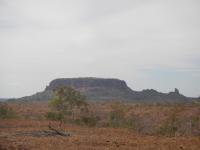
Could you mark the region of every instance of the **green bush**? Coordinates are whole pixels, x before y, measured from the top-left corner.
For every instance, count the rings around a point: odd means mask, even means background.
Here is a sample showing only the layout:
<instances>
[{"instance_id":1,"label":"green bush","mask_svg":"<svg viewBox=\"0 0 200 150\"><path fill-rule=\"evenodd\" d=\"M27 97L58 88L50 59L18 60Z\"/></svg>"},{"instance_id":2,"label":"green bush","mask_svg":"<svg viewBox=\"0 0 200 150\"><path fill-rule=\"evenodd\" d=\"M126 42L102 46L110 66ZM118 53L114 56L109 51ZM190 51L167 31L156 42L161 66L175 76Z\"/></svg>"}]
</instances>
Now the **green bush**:
<instances>
[{"instance_id":1,"label":"green bush","mask_svg":"<svg viewBox=\"0 0 200 150\"><path fill-rule=\"evenodd\" d=\"M11 119L16 117L16 112L6 104L0 104L0 119Z\"/></svg>"},{"instance_id":2,"label":"green bush","mask_svg":"<svg viewBox=\"0 0 200 150\"><path fill-rule=\"evenodd\" d=\"M125 120L123 116L122 112L116 111L112 111L111 113L110 111L109 118L109 125L112 127L119 127L123 125L121 124L123 124Z\"/></svg>"},{"instance_id":3,"label":"green bush","mask_svg":"<svg viewBox=\"0 0 200 150\"><path fill-rule=\"evenodd\" d=\"M60 121L62 122L66 121L66 117L67 119L71 119L73 122L75 119L75 113L78 111L86 110L88 105L85 101L85 96L81 95L81 93L70 87L59 87L61 88L57 88L54 92L54 98L50 101L49 105L50 105L54 112L50 112L47 114L47 118Z\"/></svg>"},{"instance_id":4,"label":"green bush","mask_svg":"<svg viewBox=\"0 0 200 150\"><path fill-rule=\"evenodd\" d=\"M64 120L64 115L62 113L54 112L49 112L47 113L46 113L45 117L49 120L59 121Z\"/></svg>"},{"instance_id":5,"label":"green bush","mask_svg":"<svg viewBox=\"0 0 200 150\"><path fill-rule=\"evenodd\" d=\"M133 123L132 122L129 118L127 118L126 114L129 110L129 107L128 107L122 103L118 102L114 103L113 103L111 107L112 111L109 114L109 126L114 127L128 127L132 126Z\"/></svg>"},{"instance_id":6,"label":"green bush","mask_svg":"<svg viewBox=\"0 0 200 150\"><path fill-rule=\"evenodd\" d=\"M73 123L77 123L75 124L80 125L92 127L96 126L100 120L100 117L96 116L95 116L92 114L86 114L81 116L77 119L73 121L75 122Z\"/></svg>"},{"instance_id":7,"label":"green bush","mask_svg":"<svg viewBox=\"0 0 200 150\"><path fill-rule=\"evenodd\" d=\"M89 126L96 126L99 120L99 117L95 116L95 117L90 116L88 117L82 117L81 119L81 123L82 121L84 125Z\"/></svg>"}]
</instances>

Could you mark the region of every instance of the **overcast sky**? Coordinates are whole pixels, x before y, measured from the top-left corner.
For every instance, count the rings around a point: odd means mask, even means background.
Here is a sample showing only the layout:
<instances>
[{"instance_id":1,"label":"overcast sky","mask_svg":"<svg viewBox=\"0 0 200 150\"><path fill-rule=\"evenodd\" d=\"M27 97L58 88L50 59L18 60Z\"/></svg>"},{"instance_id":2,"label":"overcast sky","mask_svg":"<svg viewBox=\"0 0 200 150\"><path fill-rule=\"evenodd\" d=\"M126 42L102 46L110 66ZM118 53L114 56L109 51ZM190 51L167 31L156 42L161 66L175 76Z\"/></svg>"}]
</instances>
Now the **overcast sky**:
<instances>
[{"instance_id":1,"label":"overcast sky","mask_svg":"<svg viewBox=\"0 0 200 150\"><path fill-rule=\"evenodd\" d=\"M132 89L137 90L152 88L162 92L168 92L178 88L183 95L192 96L200 96L200 0L0 0L0 97L18 97L33 94L44 89L52 79L63 77L93 77L118 78L126 81Z\"/></svg>"}]
</instances>

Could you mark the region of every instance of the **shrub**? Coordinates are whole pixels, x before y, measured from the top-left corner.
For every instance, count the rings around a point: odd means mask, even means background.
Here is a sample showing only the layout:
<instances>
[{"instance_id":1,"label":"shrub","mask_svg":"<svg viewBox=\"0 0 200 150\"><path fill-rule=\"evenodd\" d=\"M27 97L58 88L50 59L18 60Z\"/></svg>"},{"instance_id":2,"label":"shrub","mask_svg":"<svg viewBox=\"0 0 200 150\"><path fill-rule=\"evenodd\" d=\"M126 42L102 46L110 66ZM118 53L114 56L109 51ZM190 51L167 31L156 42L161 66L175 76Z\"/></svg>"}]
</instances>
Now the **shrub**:
<instances>
[{"instance_id":1,"label":"shrub","mask_svg":"<svg viewBox=\"0 0 200 150\"><path fill-rule=\"evenodd\" d=\"M65 121L66 121L66 116L71 117L74 122L75 118L75 112L78 110L82 111L87 109L87 105L88 105L85 101L85 96L81 95L81 93L70 87L61 87L57 89L56 88L54 95L54 100L53 98L50 102L50 106L56 111L53 113L51 111L51 113L47 115L51 118L56 119L62 122Z\"/></svg>"},{"instance_id":2,"label":"shrub","mask_svg":"<svg viewBox=\"0 0 200 150\"><path fill-rule=\"evenodd\" d=\"M45 117L50 120L58 121L63 120L64 120L64 115L62 113L54 112L50 112L46 113Z\"/></svg>"},{"instance_id":3,"label":"shrub","mask_svg":"<svg viewBox=\"0 0 200 150\"><path fill-rule=\"evenodd\" d=\"M75 122L79 125L85 125L91 127L98 125L97 124L100 119L98 116L82 116L81 118L76 120Z\"/></svg>"},{"instance_id":4,"label":"shrub","mask_svg":"<svg viewBox=\"0 0 200 150\"><path fill-rule=\"evenodd\" d=\"M0 119L11 119L16 117L16 112L6 104L0 104Z\"/></svg>"},{"instance_id":5,"label":"shrub","mask_svg":"<svg viewBox=\"0 0 200 150\"><path fill-rule=\"evenodd\" d=\"M178 134L178 129L179 129L181 124L180 119L178 116L178 112L179 113L181 112L183 108L179 106L180 107L174 106L171 113L168 117L167 120L164 121L161 125L158 131L159 134L169 136L175 136L176 134L177 132Z\"/></svg>"},{"instance_id":6,"label":"shrub","mask_svg":"<svg viewBox=\"0 0 200 150\"><path fill-rule=\"evenodd\" d=\"M191 118L191 133L194 135L196 135L200 136L200 117L199 116L195 116Z\"/></svg>"},{"instance_id":7,"label":"shrub","mask_svg":"<svg viewBox=\"0 0 200 150\"><path fill-rule=\"evenodd\" d=\"M109 117L109 125L113 127L118 127L122 126L122 124L124 121L125 120L122 112L118 111L115 110L115 111L110 112Z\"/></svg>"},{"instance_id":8,"label":"shrub","mask_svg":"<svg viewBox=\"0 0 200 150\"><path fill-rule=\"evenodd\" d=\"M159 129L158 134L159 134L172 137L173 136L175 136L177 131L178 131L178 127L173 125L170 123L166 123L162 125Z\"/></svg>"},{"instance_id":9,"label":"shrub","mask_svg":"<svg viewBox=\"0 0 200 150\"><path fill-rule=\"evenodd\" d=\"M129 107L128 107L124 104L120 102L115 102L117 103L113 103L111 106L111 110L112 109L110 113L109 114L109 126L114 127L129 127L133 125L132 119L131 121L129 118L128 119L126 115L129 110Z\"/></svg>"}]
</instances>

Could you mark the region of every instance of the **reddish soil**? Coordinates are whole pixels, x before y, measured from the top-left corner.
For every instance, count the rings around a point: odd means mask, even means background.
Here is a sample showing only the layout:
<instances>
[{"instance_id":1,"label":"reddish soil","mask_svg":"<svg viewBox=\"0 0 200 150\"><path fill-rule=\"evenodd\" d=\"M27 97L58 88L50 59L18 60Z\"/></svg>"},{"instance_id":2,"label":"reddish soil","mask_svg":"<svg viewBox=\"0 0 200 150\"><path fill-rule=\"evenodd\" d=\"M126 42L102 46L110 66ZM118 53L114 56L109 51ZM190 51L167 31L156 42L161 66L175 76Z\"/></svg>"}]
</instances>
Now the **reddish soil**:
<instances>
[{"instance_id":1,"label":"reddish soil","mask_svg":"<svg viewBox=\"0 0 200 150\"><path fill-rule=\"evenodd\" d=\"M185 137L175 137L153 136L141 135L135 132L131 129L116 128L83 127L72 125L65 125L64 129L72 134L68 137L63 137L58 135L54 136L40 136L42 137L33 136L30 134L24 134L27 133L41 132L48 129L48 121L19 120L0 120L0 150L118 150L116 149L123 150L177 150L181 149L190 150L200 150L200 137L191 136Z\"/></svg>"}]
</instances>

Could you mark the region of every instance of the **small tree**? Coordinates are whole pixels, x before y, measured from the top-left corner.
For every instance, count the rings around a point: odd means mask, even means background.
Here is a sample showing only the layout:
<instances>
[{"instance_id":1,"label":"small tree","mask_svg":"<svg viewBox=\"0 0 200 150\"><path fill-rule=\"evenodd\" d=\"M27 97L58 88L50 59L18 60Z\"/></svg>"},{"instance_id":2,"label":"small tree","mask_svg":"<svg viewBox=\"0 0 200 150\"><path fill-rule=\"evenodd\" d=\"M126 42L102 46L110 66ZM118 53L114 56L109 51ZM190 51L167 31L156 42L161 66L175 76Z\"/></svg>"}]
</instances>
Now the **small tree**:
<instances>
[{"instance_id":1,"label":"small tree","mask_svg":"<svg viewBox=\"0 0 200 150\"><path fill-rule=\"evenodd\" d=\"M74 114L76 110L85 111L87 110L87 105L88 105L85 101L85 96L81 95L80 92L77 91L70 87L61 87L55 90L54 91L54 99L50 101L50 106L55 110L56 110L54 117L58 120L60 121L60 127L62 123L65 119L65 116L72 116L72 117L74 121Z\"/></svg>"}]
</instances>

